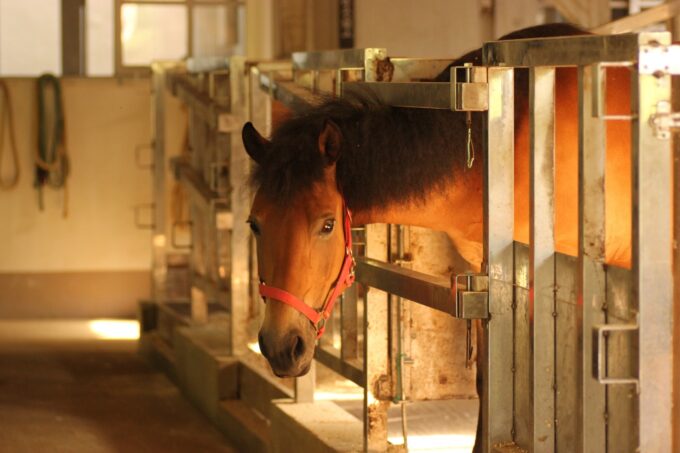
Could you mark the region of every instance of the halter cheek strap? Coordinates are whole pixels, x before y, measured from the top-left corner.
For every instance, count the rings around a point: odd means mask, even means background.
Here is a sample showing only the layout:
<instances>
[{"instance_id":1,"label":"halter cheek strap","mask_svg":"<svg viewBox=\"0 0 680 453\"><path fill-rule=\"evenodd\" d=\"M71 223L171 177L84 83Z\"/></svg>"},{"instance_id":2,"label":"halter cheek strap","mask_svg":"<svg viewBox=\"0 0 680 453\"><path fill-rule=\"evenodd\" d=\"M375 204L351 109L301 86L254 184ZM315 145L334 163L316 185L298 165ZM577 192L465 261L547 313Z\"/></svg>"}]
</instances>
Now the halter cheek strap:
<instances>
[{"instance_id":1,"label":"halter cheek strap","mask_svg":"<svg viewBox=\"0 0 680 453\"><path fill-rule=\"evenodd\" d=\"M332 310L337 299L344 290L352 285L355 279L354 269L356 264L352 252L351 221L351 215L349 210L343 202L343 227L345 243L345 253L339 275L333 286L333 290L324 304L319 310L314 309L292 294L282 289L266 285L262 280L259 286L259 292L265 302L267 298L276 300L292 307L309 319L317 332L317 338L321 337L325 329L326 320L330 317Z\"/></svg>"}]
</instances>

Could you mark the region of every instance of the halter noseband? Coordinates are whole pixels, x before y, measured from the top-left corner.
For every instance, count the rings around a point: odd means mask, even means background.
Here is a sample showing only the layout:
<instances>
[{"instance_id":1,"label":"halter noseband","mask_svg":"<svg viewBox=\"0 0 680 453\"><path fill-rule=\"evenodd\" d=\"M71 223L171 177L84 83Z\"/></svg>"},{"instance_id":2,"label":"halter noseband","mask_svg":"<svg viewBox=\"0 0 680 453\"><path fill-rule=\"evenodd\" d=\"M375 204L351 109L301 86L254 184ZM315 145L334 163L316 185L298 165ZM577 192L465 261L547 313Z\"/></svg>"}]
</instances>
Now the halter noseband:
<instances>
[{"instance_id":1,"label":"halter noseband","mask_svg":"<svg viewBox=\"0 0 680 453\"><path fill-rule=\"evenodd\" d=\"M325 329L326 320L330 317L332 310L337 299L344 290L352 285L355 279L355 274L354 269L356 264L352 252L351 221L351 214L343 200L343 219L345 246L345 253L340 272L333 286L332 292L322 307L318 310L314 309L307 305L300 299L288 292L278 288L266 285L262 279L259 288L259 292L265 302L267 297L291 306L309 319L317 332L317 338L321 337Z\"/></svg>"}]
</instances>

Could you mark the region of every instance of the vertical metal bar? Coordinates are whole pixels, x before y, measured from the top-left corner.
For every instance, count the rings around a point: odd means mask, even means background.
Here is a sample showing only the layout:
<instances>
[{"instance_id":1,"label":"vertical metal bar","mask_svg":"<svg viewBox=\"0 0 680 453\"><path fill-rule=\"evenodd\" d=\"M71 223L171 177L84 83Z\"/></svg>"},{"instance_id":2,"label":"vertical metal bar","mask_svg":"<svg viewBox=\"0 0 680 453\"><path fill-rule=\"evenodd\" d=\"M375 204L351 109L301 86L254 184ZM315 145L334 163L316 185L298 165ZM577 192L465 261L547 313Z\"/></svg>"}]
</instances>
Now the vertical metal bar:
<instances>
[{"instance_id":1,"label":"vertical metal bar","mask_svg":"<svg viewBox=\"0 0 680 453\"><path fill-rule=\"evenodd\" d=\"M357 340L358 326L358 309L357 311L358 284L356 284L345 290L342 301L341 308L341 357L343 360L354 359L358 358L358 344Z\"/></svg>"},{"instance_id":2,"label":"vertical metal bar","mask_svg":"<svg viewBox=\"0 0 680 453\"><path fill-rule=\"evenodd\" d=\"M154 164L153 171L154 226L152 243L153 251L153 296L155 300L164 301L166 297L166 280L167 276L166 257L166 247L167 239L165 219L166 194L165 187L166 170L165 153L165 78L166 66L161 63L153 63L152 67L153 81L153 110L154 114L153 123L153 160ZM116 10L119 15L120 10Z\"/></svg>"},{"instance_id":3,"label":"vertical metal bar","mask_svg":"<svg viewBox=\"0 0 680 453\"><path fill-rule=\"evenodd\" d=\"M634 72L631 101L634 112L639 113L632 123L633 201L633 293L638 302L639 316L640 442L640 451L670 452L672 436L671 416L672 406L672 262L671 227L672 165L670 140L658 138L650 121L660 101L670 102L670 76L664 73L640 74ZM654 34L650 38L641 33L639 44L644 45L653 40L655 45L670 45L670 35Z\"/></svg>"},{"instance_id":4,"label":"vertical metal bar","mask_svg":"<svg viewBox=\"0 0 680 453\"><path fill-rule=\"evenodd\" d=\"M388 298L387 293L371 288L366 295L364 323L364 372L366 380L364 384L364 451L385 451L387 447L387 410L389 406L389 393L391 388L390 373L388 331ZM366 226L366 256L383 261L388 261L387 225L380 224Z\"/></svg>"},{"instance_id":5,"label":"vertical metal bar","mask_svg":"<svg viewBox=\"0 0 680 453\"><path fill-rule=\"evenodd\" d=\"M606 277L604 268L605 256L605 168L606 133L604 121L593 115L594 92L599 91L601 96L604 89L604 78L594 71L601 71L597 64L578 68L579 97L579 286L579 299L583 309L582 336L582 391L579 399L582 409L582 420L579 450L585 452L605 452L605 420L605 388L592 375L593 351L592 333L594 326L605 322Z\"/></svg>"},{"instance_id":6,"label":"vertical metal bar","mask_svg":"<svg viewBox=\"0 0 680 453\"><path fill-rule=\"evenodd\" d=\"M551 67L536 67L530 69L529 95L530 109L530 262L529 270L530 286L530 302L533 306L533 410L533 452L553 452L555 447L555 286L554 203L555 76L555 69Z\"/></svg>"},{"instance_id":7,"label":"vertical metal bar","mask_svg":"<svg viewBox=\"0 0 680 453\"><path fill-rule=\"evenodd\" d=\"M674 342L673 346L674 356L674 400L673 404L674 410L673 417L674 435L673 439L675 452L680 450L680 132L673 135L674 145L674 176L673 181L674 207L673 206L674 217L674 305L675 309L674 314ZM673 111L680 111L680 75L672 77ZM676 28L680 33L680 15L676 20ZM677 40L679 33L676 33L675 36Z\"/></svg>"},{"instance_id":8,"label":"vertical metal bar","mask_svg":"<svg viewBox=\"0 0 680 453\"><path fill-rule=\"evenodd\" d=\"M512 441L513 395L508 389L513 377L512 360L513 317L512 312L513 292L514 168L514 73L512 68L491 67L488 72L489 98L487 148L484 211L485 223L485 258L489 279L489 310L490 318L485 327L486 347L480 348L483 385L481 397L482 443L483 451L490 451L493 444Z\"/></svg>"},{"instance_id":9,"label":"vertical metal bar","mask_svg":"<svg viewBox=\"0 0 680 453\"><path fill-rule=\"evenodd\" d=\"M249 214L251 195L248 189L248 178L250 166L249 158L246 153L239 133L232 133L231 137L230 168L229 174L231 187L238 189L231 191L231 207L233 215L233 226L231 238L231 286L231 346L233 354L241 354L246 352L248 340L248 320L250 272L250 233L246 223ZM230 62L230 73L231 113L244 122L248 119L250 98L249 85L246 80L245 61L244 57L231 57Z\"/></svg>"}]
</instances>

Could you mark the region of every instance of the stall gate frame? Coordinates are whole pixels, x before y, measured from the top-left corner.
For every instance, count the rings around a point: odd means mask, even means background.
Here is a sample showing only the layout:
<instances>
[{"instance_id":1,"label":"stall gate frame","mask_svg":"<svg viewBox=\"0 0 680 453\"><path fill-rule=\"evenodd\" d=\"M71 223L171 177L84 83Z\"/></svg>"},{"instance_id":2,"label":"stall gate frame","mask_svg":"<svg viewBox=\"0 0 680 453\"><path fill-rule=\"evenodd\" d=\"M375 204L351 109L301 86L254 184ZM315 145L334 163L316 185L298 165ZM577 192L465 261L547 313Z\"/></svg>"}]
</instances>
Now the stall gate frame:
<instances>
[{"instance_id":1,"label":"stall gate frame","mask_svg":"<svg viewBox=\"0 0 680 453\"><path fill-rule=\"evenodd\" d=\"M374 73L362 81L342 81L337 94L368 90L393 106L487 111L487 146L485 198L485 276L464 276L477 287L462 288L452 297L450 283L387 263L384 251L358 261L358 280L368 285L460 317L479 309L479 293L488 293L488 318L484 322L488 342L482 411L484 451L615 451L633 438L641 451L671 451L672 356L672 238L670 210L673 187L670 172L658 172L671 164L670 132L680 120L670 109L670 76L680 74L680 47L671 45L669 33L632 34L491 42L484 45L484 67L466 70L468 80L457 80L454 68L451 83L378 81ZM555 68L563 66L577 66L579 83L580 225L580 253L577 259L554 253L553 221ZM629 271L604 265L604 165L605 121L631 120L633 167L633 270ZM530 88L532 236L529 248L513 242L513 120L513 72L518 67L530 69ZM293 107L312 103L320 69L338 69L351 53L363 56L365 50L296 54L293 68L312 71L311 84L301 91L298 85L261 76L261 85L274 97ZM605 68L620 65L631 69L632 114L616 118L603 111ZM370 362L387 351L370 340L386 330L386 304L374 299L366 304L366 322L377 330L366 329L365 364L361 374L365 390L370 378L390 374ZM561 344L578 352L576 392L565 401L576 401L576 413L565 413L558 382L569 380L556 362ZM581 313L570 313L580 332L569 344L556 338L565 300L570 303L590 300ZM530 292L534 293L535 319L526 332L516 333L519 302L527 302ZM325 358L322 350L316 358L356 381L356 362ZM371 432L365 416L367 450L384 448L385 432ZM567 437L559 429L562 415L576 416L577 422ZM524 396L515 374L521 366L533 385ZM519 365L516 336L531 342ZM365 238L369 251L372 241L384 243L384 238L372 237L370 226ZM630 374L621 376L608 376L617 366ZM608 335L628 337L609 346ZM623 410L623 414L608 413L608 405ZM383 69L388 60L380 52ZM626 397L634 403L617 403ZM370 68L381 67L369 60Z\"/></svg>"}]
</instances>

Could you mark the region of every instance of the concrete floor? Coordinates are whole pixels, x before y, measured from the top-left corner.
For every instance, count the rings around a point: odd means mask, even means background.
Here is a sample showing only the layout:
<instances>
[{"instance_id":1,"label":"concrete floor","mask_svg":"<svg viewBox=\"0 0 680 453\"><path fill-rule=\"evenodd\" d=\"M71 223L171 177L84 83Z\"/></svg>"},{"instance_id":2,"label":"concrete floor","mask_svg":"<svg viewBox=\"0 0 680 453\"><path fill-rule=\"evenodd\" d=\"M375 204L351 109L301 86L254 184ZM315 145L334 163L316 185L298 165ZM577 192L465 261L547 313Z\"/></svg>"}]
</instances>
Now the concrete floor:
<instances>
[{"instance_id":1,"label":"concrete floor","mask_svg":"<svg viewBox=\"0 0 680 453\"><path fill-rule=\"evenodd\" d=\"M152 368L137 354L135 340L117 341L89 338L76 328L77 338L66 338L61 334L49 335L50 323L31 324L24 322L20 326L3 321L0 325L0 452L75 452L234 452L225 439L181 394L177 388L160 372ZM57 323L52 323L52 331L75 332ZM21 338L9 334L13 329L22 331Z\"/></svg>"}]
</instances>

